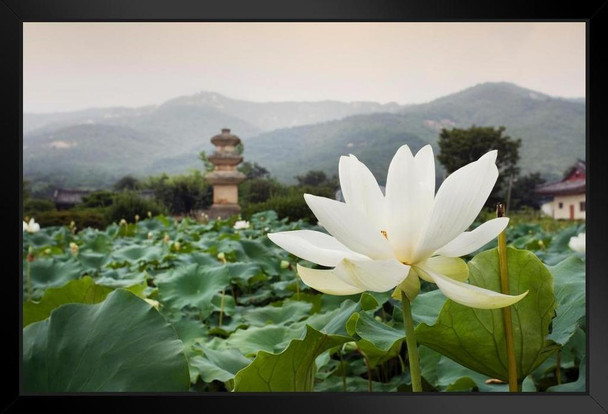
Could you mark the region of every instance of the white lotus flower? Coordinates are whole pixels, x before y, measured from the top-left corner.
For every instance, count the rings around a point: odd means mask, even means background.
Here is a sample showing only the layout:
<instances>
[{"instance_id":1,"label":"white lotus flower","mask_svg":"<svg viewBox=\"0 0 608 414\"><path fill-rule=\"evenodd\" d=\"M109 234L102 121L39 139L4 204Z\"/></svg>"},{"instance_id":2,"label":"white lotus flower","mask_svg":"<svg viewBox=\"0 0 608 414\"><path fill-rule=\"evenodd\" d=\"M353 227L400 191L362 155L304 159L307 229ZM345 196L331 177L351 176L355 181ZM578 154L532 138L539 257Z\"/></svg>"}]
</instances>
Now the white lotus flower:
<instances>
[{"instance_id":1,"label":"white lotus flower","mask_svg":"<svg viewBox=\"0 0 608 414\"><path fill-rule=\"evenodd\" d=\"M338 174L345 203L305 193L305 200L321 224L330 234L307 230L299 230L267 234L273 242L293 254L314 263L333 268L328 270L309 269L298 264L297 269L303 282L316 290L333 295L349 295L366 291L385 292L398 286L408 277L408 285L418 283L418 277L437 285L444 295L456 302L476 308L492 309L508 306L522 299L527 293L517 296L505 295L464 283L468 276L468 267L460 257L478 249L496 237L508 225L508 218L496 218L481 225L472 231L466 231L481 210L499 176L495 163L498 151L491 151L448 176L435 195L435 168L432 147L428 144L414 156L405 144L396 153L389 166L385 196L381 191L375 178L368 168L353 155L340 157Z\"/></svg>"},{"instance_id":2,"label":"white lotus flower","mask_svg":"<svg viewBox=\"0 0 608 414\"><path fill-rule=\"evenodd\" d=\"M244 220L239 220L241 221L236 221L233 227L234 229L238 230L243 229L247 229L250 227L250 223L248 221Z\"/></svg>"},{"instance_id":3,"label":"white lotus flower","mask_svg":"<svg viewBox=\"0 0 608 414\"><path fill-rule=\"evenodd\" d=\"M32 218L27 222L23 221L23 231L25 231L29 233L34 233L40 231L40 224L35 222L34 218Z\"/></svg>"},{"instance_id":4,"label":"white lotus flower","mask_svg":"<svg viewBox=\"0 0 608 414\"><path fill-rule=\"evenodd\" d=\"M568 246L573 250L579 253L585 254L586 250L586 234L587 233L583 232L573 237L569 240Z\"/></svg>"}]
</instances>

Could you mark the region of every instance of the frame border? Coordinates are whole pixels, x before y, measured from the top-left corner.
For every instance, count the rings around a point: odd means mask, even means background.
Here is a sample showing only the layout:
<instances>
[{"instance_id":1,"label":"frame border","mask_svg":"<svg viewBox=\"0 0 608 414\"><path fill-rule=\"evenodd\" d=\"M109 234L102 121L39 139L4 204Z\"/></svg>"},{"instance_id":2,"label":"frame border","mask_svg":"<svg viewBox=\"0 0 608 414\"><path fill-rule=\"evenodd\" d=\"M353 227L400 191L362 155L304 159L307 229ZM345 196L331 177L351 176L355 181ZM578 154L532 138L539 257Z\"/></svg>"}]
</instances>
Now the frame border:
<instances>
[{"instance_id":1,"label":"frame border","mask_svg":"<svg viewBox=\"0 0 608 414\"><path fill-rule=\"evenodd\" d=\"M471 413L500 413L549 411L553 414L578 412L591 413L608 413L608 357L605 352L608 341L608 326L604 319L608 312L608 302L604 297L608 290L608 282L603 274L600 249L608 244L602 237L608 229L604 208L607 188L602 178L608 176L600 144L603 137L608 138L608 131L605 113L606 77L608 66L602 57L606 57L606 50L600 39L606 36L608 24L608 0L596 0L560 6L549 0L516 0L488 4L471 0L461 1L456 5L448 0L436 0L416 3L394 0L308 0L288 3L277 0L232 0L216 1L174 0L170 3L159 0L110 0L84 3L78 0L0 0L0 34L5 41L4 48L5 78L4 111L0 112L1 124L11 146L15 146L17 168L10 169L19 185L18 212L3 205L1 210L18 223L21 219L22 201L21 191L23 155L22 138L23 22L32 22L171 21L175 22L196 21L349 21L423 22L585 21L587 30L587 86L586 90L587 128L586 150L589 173L587 177L588 221L594 224L587 227L587 393L532 393L528 394L452 393L393 394L385 393L246 393L240 394L142 393L64 394L49 396L24 395L20 387L21 371L21 295L6 294L2 305L11 336L16 334L18 340L7 343L11 357L4 371L8 385L1 397L0 409L4 412L20 412L58 410L101 412L120 407L120 411L143 410L150 412L175 411L178 406L185 410L258 410L266 412L288 409L296 413L314 410L325 412L340 411L360 412L416 410L421 413L442 411L449 407L450 411ZM19 228L19 261L14 271L21 275L23 229ZM14 292L20 292L22 284L19 275ZM8 278L16 273L8 272Z\"/></svg>"}]
</instances>

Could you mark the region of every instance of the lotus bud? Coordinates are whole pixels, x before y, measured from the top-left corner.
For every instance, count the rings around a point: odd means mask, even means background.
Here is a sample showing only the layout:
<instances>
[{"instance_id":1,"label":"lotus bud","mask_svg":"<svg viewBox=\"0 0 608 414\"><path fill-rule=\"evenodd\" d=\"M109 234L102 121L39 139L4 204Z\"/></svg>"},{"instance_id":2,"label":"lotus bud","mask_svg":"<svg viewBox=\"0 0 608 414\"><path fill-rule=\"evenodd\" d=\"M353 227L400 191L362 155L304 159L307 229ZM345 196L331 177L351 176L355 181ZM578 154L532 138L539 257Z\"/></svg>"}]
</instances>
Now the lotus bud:
<instances>
[{"instance_id":1,"label":"lotus bud","mask_svg":"<svg viewBox=\"0 0 608 414\"><path fill-rule=\"evenodd\" d=\"M160 302L152 299L146 298L145 301L151 305L156 309L158 310L160 306Z\"/></svg>"},{"instance_id":2,"label":"lotus bud","mask_svg":"<svg viewBox=\"0 0 608 414\"><path fill-rule=\"evenodd\" d=\"M70 250L73 255L77 255L79 251L79 247L76 243L72 242L70 242L69 246Z\"/></svg>"},{"instance_id":3,"label":"lotus bud","mask_svg":"<svg viewBox=\"0 0 608 414\"><path fill-rule=\"evenodd\" d=\"M134 217L136 224L140 219L140 217L137 213Z\"/></svg>"},{"instance_id":4,"label":"lotus bud","mask_svg":"<svg viewBox=\"0 0 608 414\"><path fill-rule=\"evenodd\" d=\"M152 217L152 213L153 212L149 211L147 213L148 218L151 218Z\"/></svg>"},{"instance_id":5,"label":"lotus bud","mask_svg":"<svg viewBox=\"0 0 608 414\"><path fill-rule=\"evenodd\" d=\"M170 242L170 238L168 234L169 233L165 233L164 238L164 242L167 244L171 243Z\"/></svg>"},{"instance_id":6,"label":"lotus bud","mask_svg":"<svg viewBox=\"0 0 608 414\"><path fill-rule=\"evenodd\" d=\"M153 240L154 237L152 232L148 232L147 238L149 239L147 240Z\"/></svg>"},{"instance_id":7,"label":"lotus bud","mask_svg":"<svg viewBox=\"0 0 608 414\"><path fill-rule=\"evenodd\" d=\"M280 265L281 269L285 269L289 268L290 264L290 262L288 261L282 260L280 263Z\"/></svg>"},{"instance_id":8,"label":"lotus bud","mask_svg":"<svg viewBox=\"0 0 608 414\"><path fill-rule=\"evenodd\" d=\"M124 218L120 220L119 225L122 226L126 226L127 224L127 222Z\"/></svg>"}]
</instances>

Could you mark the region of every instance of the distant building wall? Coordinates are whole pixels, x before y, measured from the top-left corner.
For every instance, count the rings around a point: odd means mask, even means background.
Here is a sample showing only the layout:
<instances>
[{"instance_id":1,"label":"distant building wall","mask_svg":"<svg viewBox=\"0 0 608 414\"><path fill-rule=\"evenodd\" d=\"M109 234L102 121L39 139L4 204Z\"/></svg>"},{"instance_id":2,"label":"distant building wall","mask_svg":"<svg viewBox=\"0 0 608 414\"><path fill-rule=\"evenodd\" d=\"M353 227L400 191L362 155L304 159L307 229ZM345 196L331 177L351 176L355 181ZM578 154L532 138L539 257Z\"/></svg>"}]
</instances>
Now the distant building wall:
<instances>
[{"instance_id":1,"label":"distant building wall","mask_svg":"<svg viewBox=\"0 0 608 414\"><path fill-rule=\"evenodd\" d=\"M578 194L574 195L556 195L552 203L553 213L553 217L556 219L586 219L586 201L585 194Z\"/></svg>"}]
</instances>

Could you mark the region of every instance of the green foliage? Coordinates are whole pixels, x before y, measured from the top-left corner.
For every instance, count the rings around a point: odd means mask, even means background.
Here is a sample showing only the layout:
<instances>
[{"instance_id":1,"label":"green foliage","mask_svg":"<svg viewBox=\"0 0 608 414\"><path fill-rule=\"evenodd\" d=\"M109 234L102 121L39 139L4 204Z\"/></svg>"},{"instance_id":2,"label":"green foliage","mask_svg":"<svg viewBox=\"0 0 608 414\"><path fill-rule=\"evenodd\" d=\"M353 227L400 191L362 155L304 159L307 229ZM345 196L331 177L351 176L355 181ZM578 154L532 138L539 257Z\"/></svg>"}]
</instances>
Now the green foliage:
<instances>
[{"instance_id":1,"label":"green foliage","mask_svg":"<svg viewBox=\"0 0 608 414\"><path fill-rule=\"evenodd\" d=\"M253 179L248 179L239 185L239 202L242 206L246 206L249 204L261 203L266 201L273 197L288 194L288 188L277 181L273 179L261 178L251 178Z\"/></svg>"},{"instance_id":2,"label":"green foliage","mask_svg":"<svg viewBox=\"0 0 608 414\"><path fill-rule=\"evenodd\" d=\"M148 212L151 212L154 216L166 213L166 210L163 206L156 201L142 198L138 193L126 191L116 196L113 204L107 209L107 219L111 222L118 222L123 219L127 220L129 222L134 221L134 217L138 215L141 217L147 217Z\"/></svg>"},{"instance_id":3,"label":"green foliage","mask_svg":"<svg viewBox=\"0 0 608 414\"><path fill-rule=\"evenodd\" d=\"M178 175L169 177L165 174L157 177L150 177L145 185L154 191L156 199L165 206L168 210L174 214L186 214L194 210L198 210L208 208L212 202L212 187L206 183L202 174L198 170L194 170L190 174Z\"/></svg>"},{"instance_id":4,"label":"green foliage","mask_svg":"<svg viewBox=\"0 0 608 414\"><path fill-rule=\"evenodd\" d=\"M106 217L103 211L96 209L88 209L86 210L71 210L49 211L41 213L36 217L36 221L43 227L56 226L68 226L73 221L78 229L86 228L88 227L100 229L105 228L107 221Z\"/></svg>"},{"instance_id":5,"label":"green foliage","mask_svg":"<svg viewBox=\"0 0 608 414\"><path fill-rule=\"evenodd\" d=\"M26 198L23 203L23 217L39 217L41 213L55 211L55 207L52 201L48 199L40 199Z\"/></svg>"},{"instance_id":6,"label":"green foliage","mask_svg":"<svg viewBox=\"0 0 608 414\"><path fill-rule=\"evenodd\" d=\"M314 386L315 360L320 354L331 348L349 341L348 337L324 334L308 326L304 339L298 339L291 341L288 347L280 354L271 354L261 350L252 363L246 368L238 372L235 377L235 392L261 392L312 391Z\"/></svg>"},{"instance_id":7,"label":"green foliage","mask_svg":"<svg viewBox=\"0 0 608 414\"><path fill-rule=\"evenodd\" d=\"M296 177L299 186L309 186L313 187L328 186L335 186L337 185L335 176L332 180L329 180L325 172L317 170L310 170L305 175L297 176Z\"/></svg>"},{"instance_id":8,"label":"green foliage","mask_svg":"<svg viewBox=\"0 0 608 414\"><path fill-rule=\"evenodd\" d=\"M268 210L276 211L279 217L294 220L302 219L312 223L316 222L316 218L307 205L303 197L303 194L291 194L287 195L274 196L263 202L250 204L243 208L242 215L245 217L249 217L253 214Z\"/></svg>"},{"instance_id":9,"label":"green foliage","mask_svg":"<svg viewBox=\"0 0 608 414\"><path fill-rule=\"evenodd\" d=\"M107 207L113 204L115 199L118 194L107 190L99 190L101 191L96 191L88 195L82 197L82 203L77 208L100 208Z\"/></svg>"},{"instance_id":10,"label":"green foliage","mask_svg":"<svg viewBox=\"0 0 608 414\"><path fill-rule=\"evenodd\" d=\"M241 173L245 174L248 180L264 178L270 178L270 174L268 170L256 162L252 163L248 161L244 161L243 163L239 165L238 169Z\"/></svg>"},{"instance_id":11,"label":"green foliage","mask_svg":"<svg viewBox=\"0 0 608 414\"><path fill-rule=\"evenodd\" d=\"M182 344L177 338L174 330L154 308L133 294L124 290L117 290L108 295L104 302L97 304L67 304L56 309L48 319L27 326L23 332L24 389L29 392L132 392L141 391L156 392L186 391L189 380L188 368Z\"/></svg>"},{"instance_id":12,"label":"green foliage","mask_svg":"<svg viewBox=\"0 0 608 414\"><path fill-rule=\"evenodd\" d=\"M541 177L540 173L536 172L521 176L516 178L513 183L510 201L509 210L520 210L527 207L537 209L539 208L542 197L534 190L542 184L545 183L545 179Z\"/></svg>"},{"instance_id":13,"label":"green foliage","mask_svg":"<svg viewBox=\"0 0 608 414\"><path fill-rule=\"evenodd\" d=\"M448 300L442 309L435 324L431 327L423 323L416 328L417 339L420 343L448 357L464 366L491 377L507 381L508 377L506 357L504 350L504 323L501 309L488 310L470 308ZM522 381L529 374L558 348L555 343L547 339L552 318L555 316L556 303L553 291L553 276L533 253L508 247L507 254L510 294L517 295L529 291L526 297L512 306L513 334L514 338L518 380ZM469 279L471 284L487 289L500 292L500 281L497 249L493 249L476 255L469 263L470 275Z\"/></svg>"},{"instance_id":14,"label":"green foliage","mask_svg":"<svg viewBox=\"0 0 608 414\"><path fill-rule=\"evenodd\" d=\"M258 202L252 202L243 206L242 216L249 217L255 213L268 210L272 210L276 212L280 218L287 218L291 220L295 220L304 219L311 223L316 223L316 218L306 203L303 195L307 193L334 199L335 188L325 180L322 185L316 186L311 185L291 186L286 188L279 185L275 187L276 193L269 191L270 197L264 201Z\"/></svg>"},{"instance_id":15,"label":"green foliage","mask_svg":"<svg viewBox=\"0 0 608 414\"><path fill-rule=\"evenodd\" d=\"M49 390L46 372L53 372L55 390L66 388L72 376L71 391L100 386L102 375L118 390L113 372L120 376L120 384L128 384L130 390L155 391L161 387L142 379L146 372L165 384L173 380L184 391L189 376L191 391L274 390L355 391L411 391L400 303L391 298L391 292L343 296L323 295L304 285L294 272L298 259L270 242L266 233L302 229L323 230L304 221L289 221L272 210L251 214L249 229L234 230L234 219L203 222L159 216L126 225L110 224L106 229L82 229L74 234L69 227L42 227L38 233L23 233L23 253L32 245L34 262L23 261L23 278L25 282L29 263L34 296L32 301L24 301L24 367L33 392ZM555 318L551 320L552 331L542 339L561 348L561 375L563 386L557 387L555 352L524 379L524 391L584 390L585 328L585 258L567 248L568 240L585 227L565 221L552 226L531 216L513 216L508 231L508 242L515 247L528 249L547 265L554 279ZM464 391L505 392L506 384L485 383L490 378L421 345L424 391L460 392ZM423 282L421 292L412 303L414 323L437 324L446 314L447 300L434 285ZM159 340L158 323L139 312L108 299L125 287L150 302L162 314L161 323L171 331L170 341ZM180 379L159 373L168 349L179 349ZM492 273L476 259L472 263L471 282ZM475 359L485 362L491 357L482 352L475 343ZM150 315L160 316L151 306L136 298ZM535 284L547 279L546 270L537 272ZM543 328L535 327L527 335L542 336ZM484 327L473 327L466 334L485 333ZM146 346L157 348L147 351L137 335L148 337ZM532 340L525 348L533 350L542 342ZM83 355L80 369L70 357ZM80 247L75 255L70 249L70 242ZM461 326L469 326L475 319L466 318ZM127 371L111 371L114 366L127 367ZM70 330L63 324L70 314ZM93 374L87 385L86 372ZM310 191L297 187L288 191ZM519 314L531 312L518 307ZM453 353L460 345L448 347ZM547 282L539 292L548 290ZM132 385L141 381L141 389Z\"/></svg>"},{"instance_id":16,"label":"green foliage","mask_svg":"<svg viewBox=\"0 0 608 414\"><path fill-rule=\"evenodd\" d=\"M117 191L132 191L140 189L140 184L138 180L134 177L129 175L126 175L120 179L114 184L113 188Z\"/></svg>"},{"instance_id":17,"label":"green foliage","mask_svg":"<svg viewBox=\"0 0 608 414\"><path fill-rule=\"evenodd\" d=\"M467 129L454 128L450 130L443 128L440 133L438 142L439 150L437 158L449 174L470 163L475 161L490 150L498 150L498 156L496 163L499 173L496 184L486 205L495 205L497 201L506 200L505 185L511 175L517 175L519 171L517 164L519 160L519 150L521 146L521 139L512 139L509 135L502 135L506 128L482 127L474 125Z\"/></svg>"}]
</instances>

